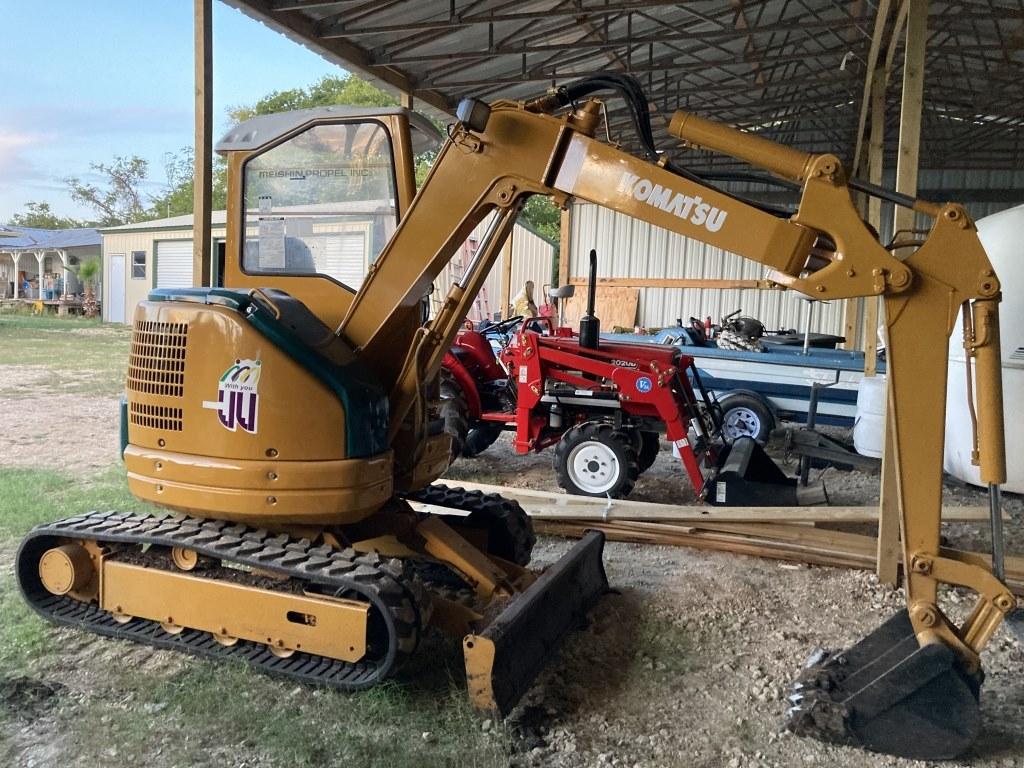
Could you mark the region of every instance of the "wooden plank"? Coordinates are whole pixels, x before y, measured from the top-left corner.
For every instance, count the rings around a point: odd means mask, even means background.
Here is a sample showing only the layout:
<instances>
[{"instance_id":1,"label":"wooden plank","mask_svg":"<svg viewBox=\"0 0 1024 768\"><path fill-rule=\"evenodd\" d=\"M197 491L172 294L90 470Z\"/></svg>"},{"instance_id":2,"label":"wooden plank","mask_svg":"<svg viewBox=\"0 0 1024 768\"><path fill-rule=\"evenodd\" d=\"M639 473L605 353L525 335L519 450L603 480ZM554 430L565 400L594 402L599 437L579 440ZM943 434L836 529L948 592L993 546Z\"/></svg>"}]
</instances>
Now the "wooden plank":
<instances>
[{"instance_id":1,"label":"wooden plank","mask_svg":"<svg viewBox=\"0 0 1024 768\"><path fill-rule=\"evenodd\" d=\"M211 221L212 199L212 61L212 0L194 0L194 81L195 85L194 178L193 204L194 222L193 249L193 286L207 286L211 285L212 243Z\"/></svg>"},{"instance_id":2,"label":"wooden plank","mask_svg":"<svg viewBox=\"0 0 1024 768\"><path fill-rule=\"evenodd\" d=\"M896 175L896 191L911 196L916 196L917 188L922 111L925 56L927 33L928 0L909 0L901 105L899 141ZM899 205L896 209L895 230L912 228L914 219L914 211Z\"/></svg>"},{"instance_id":3,"label":"wooden plank","mask_svg":"<svg viewBox=\"0 0 1024 768\"><path fill-rule=\"evenodd\" d=\"M761 523L873 523L878 521L878 508L873 506L761 507L719 507L704 505L675 505L629 500L610 500L530 489L478 483L447 481L452 486L485 493L496 493L519 503L530 516L538 520L650 521L700 523L736 522ZM967 507L945 507L942 520L949 522L982 522L988 520L988 508L983 506ZM438 511L426 505L416 503L416 509Z\"/></svg>"},{"instance_id":4,"label":"wooden plank","mask_svg":"<svg viewBox=\"0 0 1024 768\"><path fill-rule=\"evenodd\" d=\"M649 278L627 277L625 278L598 278L597 283L599 287L603 286L633 288L686 288L733 289L786 290L785 287L768 280L693 278ZM587 277L573 277L568 281L573 285L586 286L588 282Z\"/></svg>"},{"instance_id":5,"label":"wooden plank","mask_svg":"<svg viewBox=\"0 0 1024 768\"><path fill-rule=\"evenodd\" d=\"M500 312L503 320L511 317L511 289L513 262L512 235L511 234L502 247L501 300Z\"/></svg>"},{"instance_id":6,"label":"wooden plank","mask_svg":"<svg viewBox=\"0 0 1024 768\"><path fill-rule=\"evenodd\" d=\"M896 174L896 191L911 196L916 196L918 173L928 6L928 0L908 0L908 13L901 106L899 144ZM886 429L881 486L881 502L876 571L883 583L896 584L898 577L897 559L900 546L901 508L899 501L894 436L890 425ZM912 209L896 205L894 232L914 227L914 213ZM888 402L887 415L895 411L892 402Z\"/></svg>"},{"instance_id":7,"label":"wooden plank","mask_svg":"<svg viewBox=\"0 0 1024 768\"><path fill-rule=\"evenodd\" d=\"M540 521L536 528L543 533L576 537L589 529L602 530L609 540L658 545L684 546L704 550L720 551L822 566L855 568L867 570L875 567L874 547L876 542L872 537L855 534L841 533L824 543L766 536L726 530L721 525L706 529L689 526L675 526L653 523L638 528L641 524L592 522L572 523L564 521ZM1024 557L1006 557L1007 584L1016 595L1024 595ZM750 527L756 531L778 527L759 525ZM806 538L808 529L800 527L799 534ZM776 536L782 537L784 533L776 531Z\"/></svg>"},{"instance_id":8,"label":"wooden plank","mask_svg":"<svg viewBox=\"0 0 1024 768\"><path fill-rule=\"evenodd\" d=\"M890 0L880 0L876 13L875 22L867 61L865 81L859 114L855 150L851 167L856 174L861 164L861 157L863 146L863 136L870 107L873 75L876 69L884 33L890 11Z\"/></svg>"},{"instance_id":9,"label":"wooden plank","mask_svg":"<svg viewBox=\"0 0 1024 768\"><path fill-rule=\"evenodd\" d=\"M899 575L901 524L899 502L897 492L897 475L893 432L886 418L885 428L885 440L883 448L881 492L876 557L876 574L880 582L894 586L898 583Z\"/></svg>"},{"instance_id":10,"label":"wooden plank","mask_svg":"<svg viewBox=\"0 0 1024 768\"><path fill-rule=\"evenodd\" d=\"M635 326L639 295L638 289L621 287L598 286L596 290L595 313L600 318L602 330L610 331L615 327L629 328L631 331ZM571 326L577 326L580 318L585 314L587 299L586 292L581 291L563 303L563 324Z\"/></svg>"}]
</instances>

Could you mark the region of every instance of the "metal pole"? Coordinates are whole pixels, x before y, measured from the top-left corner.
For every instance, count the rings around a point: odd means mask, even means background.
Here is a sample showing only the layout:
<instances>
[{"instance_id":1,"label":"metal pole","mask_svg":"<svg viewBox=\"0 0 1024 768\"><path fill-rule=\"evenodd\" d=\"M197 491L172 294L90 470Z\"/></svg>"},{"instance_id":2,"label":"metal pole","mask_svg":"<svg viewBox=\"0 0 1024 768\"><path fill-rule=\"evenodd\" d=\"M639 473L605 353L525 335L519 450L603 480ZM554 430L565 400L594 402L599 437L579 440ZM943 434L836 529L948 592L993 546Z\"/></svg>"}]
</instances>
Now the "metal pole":
<instances>
[{"instance_id":1,"label":"metal pole","mask_svg":"<svg viewBox=\"0 0 1024 768\"><path fill-rule=\"evenodd\" d=\"M813 314L813 300L807 299L807 315L805 323L805 330L802 354L807 355L809 354L809 337Z\"/></svg>"}]
</instances>

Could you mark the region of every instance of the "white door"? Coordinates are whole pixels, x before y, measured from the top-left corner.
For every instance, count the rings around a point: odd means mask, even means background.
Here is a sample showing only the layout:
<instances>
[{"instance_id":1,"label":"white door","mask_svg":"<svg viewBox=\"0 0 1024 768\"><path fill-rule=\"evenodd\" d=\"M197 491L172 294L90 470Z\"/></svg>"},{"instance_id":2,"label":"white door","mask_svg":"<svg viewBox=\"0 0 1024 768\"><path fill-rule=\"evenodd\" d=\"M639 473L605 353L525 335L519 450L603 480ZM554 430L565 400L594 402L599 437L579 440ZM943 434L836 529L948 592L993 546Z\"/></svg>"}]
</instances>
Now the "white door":
<instances>
[{"instance_id":1,"label":"white door","mask_svg":"<svg viewBox=\"0 0 1024 768\"><path fill-rule=\"evenodd\" d=\"M354 290L358 290L364 280L367 269L367 256L366 235L364 231L358 230L324 236L322 241L323 261L320 271L327 274Z\"/></svg>"},{"instance_id":2,"label":"white door","mask_svg":"<svg viewBox=\"0 0 1024 768\"><path fill-rule=\"evenodd\" d=\"M192 273L193 247L193 240L177 240L161 241L156 243L156 288L184 288L193 286Z\"/></svg>"},{"instance_id":3,"label":"white door","mask_svg":"<svg viewBox=\"0 0 1024 768\"><path fill-rule=\"evenodd\" d=\"M108 285L108 301L105 308L108 322L125 323L125 255L110 255L110 261Z\"/></svg>"}]
</instances>

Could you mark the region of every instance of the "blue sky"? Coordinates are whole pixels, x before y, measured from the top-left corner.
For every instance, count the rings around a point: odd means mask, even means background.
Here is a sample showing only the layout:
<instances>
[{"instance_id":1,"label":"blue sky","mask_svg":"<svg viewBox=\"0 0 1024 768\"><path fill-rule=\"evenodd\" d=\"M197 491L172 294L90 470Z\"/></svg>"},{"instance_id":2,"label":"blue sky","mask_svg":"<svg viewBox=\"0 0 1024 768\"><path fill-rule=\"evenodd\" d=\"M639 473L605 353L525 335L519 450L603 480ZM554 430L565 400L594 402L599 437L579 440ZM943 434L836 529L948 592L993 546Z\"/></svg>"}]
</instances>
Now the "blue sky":
<instances>
[{"instance_id":1,"label":"blue sky","mask_svg":"<svg viewBox=\"0 0 1024 768\"><path fill-rule=\"evenodd\" d=\"M84 217L90 214L71 201L61 180L69 175L92 180L89 163L110 161L115 155L137 154L149 161L149 192L159 193L166 183L163 155L193 143L192 0L103 0L91 4L75 0L46 0L34 3L0 0L3 45L0 57L0 223L32 200L49 202L57 213ZM251 103L270 91L308 85L327 73L340 74L345 71L232 8L214 1L214 125L217 136L228 126L227 107Z\"/></svg>"}]
</instances>

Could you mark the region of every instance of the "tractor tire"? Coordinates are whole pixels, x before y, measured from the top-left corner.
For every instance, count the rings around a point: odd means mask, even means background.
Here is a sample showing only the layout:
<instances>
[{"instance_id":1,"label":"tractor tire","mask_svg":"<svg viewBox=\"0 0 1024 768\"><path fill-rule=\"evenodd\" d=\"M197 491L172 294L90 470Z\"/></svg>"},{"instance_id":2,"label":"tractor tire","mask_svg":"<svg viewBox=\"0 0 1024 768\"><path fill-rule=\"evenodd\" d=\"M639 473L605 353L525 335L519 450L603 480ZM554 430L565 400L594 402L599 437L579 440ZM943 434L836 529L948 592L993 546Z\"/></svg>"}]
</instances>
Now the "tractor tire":
<instances>
[{"instance_id":1,"label":"tractor tire","mask_svg":"<svg viewBox=\"0 0 1024 768\"><path fill-rule=\"evenodd\" d=\"M638 456L628 433L616 429L609 423L592 421L576 426L564 433L556 449L554 459L557 481L560 487L572 494L599 497L624 498L631 492L639 475Z\"/></svg>"},{"instance_id":2,"label":"tractor tire","mask_svg":"<svg viewBox=\"0 0 1024 768\"><path fill-rule=\"evenodd\" d=\"M720 401L722 413L721 430L723 440L730 444L740 437L749 436L762 445L766 445L775 426L775 419L769 407L760 399L748 394L738 393L725 397Z\"/></svg>"},{"instance_id":3,"label":"tractor tire","mask_svg":"<svg viewBox=\"0 0 1024 768\"><path fill-rule=\"evenodd\" d=\"M502 425L494 422L483 422L470 430L463 445L462 456L472 459L482 453L496 441L503 431Z\"/></svg>"},{"instance_id":4,"label":"tractor tire","mask_svg":"<svg viewBox=\"0 0 1024 768\"><path fill-rule=\"evenodd\" d=\"M525 567L530 561L535 540L532 522L518 502L504 498L497 494L485 494L480 491L467 491L461 488L442 485L431 485L406 497L406 498L470 513L466 516L437 515L443 520L457 529L486 530L487 553Z\"/></svg>"},{"instance_id":5,"label":"tractor tire","mask_svg":"<svg viewBox=\"0 0 1024 768\"><path fill-rule=\"evenodd\" d=\"M640 432L641 440L641 446L638 451L638 464L639 472L643 473L652 466L660 452L661 444L660 434L658 432L645 430Z\"/></svg>"},{"instance_id":6,"label":"tractor tire","mask_svg":"<svg viewBox=\"0 0 1024 768\"><path fill-rule=\"evenodd\" d=\"M642 430L638 428L628 428L627 432L638 458L638 467L641 474L652 466L660 450L660 434L652 430Z\"/></svg>"},{"instance_id":7,"label":"tractor tire","mask_svg":"<svg viewBox=\"0 0 1024 768\"><path fill-rule=\"evenodd\" d=\"M440 374L440 389L441 401L440 414L444 422L444 430L451 438L451 451L449 465L453 464L463 452L469 430L468 417L468 407L462 387L450 372L442 367Z\"/></svg>"}]
</instances>

